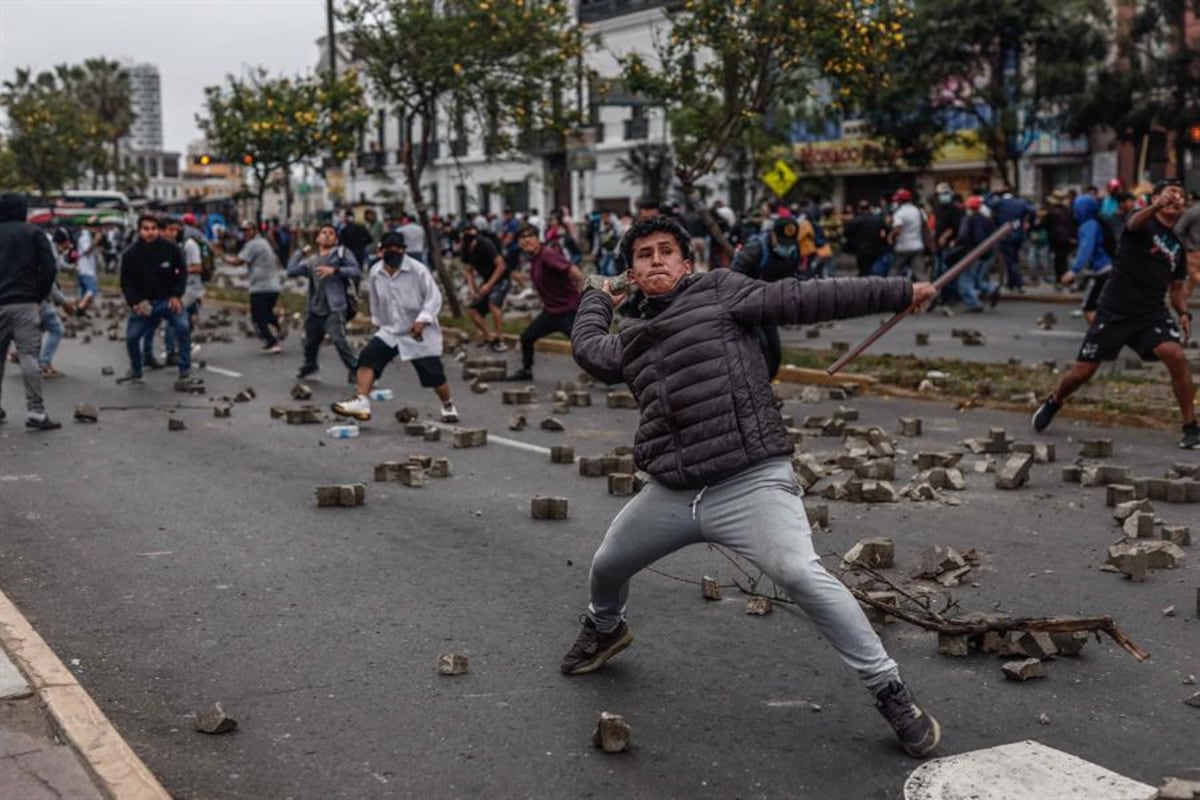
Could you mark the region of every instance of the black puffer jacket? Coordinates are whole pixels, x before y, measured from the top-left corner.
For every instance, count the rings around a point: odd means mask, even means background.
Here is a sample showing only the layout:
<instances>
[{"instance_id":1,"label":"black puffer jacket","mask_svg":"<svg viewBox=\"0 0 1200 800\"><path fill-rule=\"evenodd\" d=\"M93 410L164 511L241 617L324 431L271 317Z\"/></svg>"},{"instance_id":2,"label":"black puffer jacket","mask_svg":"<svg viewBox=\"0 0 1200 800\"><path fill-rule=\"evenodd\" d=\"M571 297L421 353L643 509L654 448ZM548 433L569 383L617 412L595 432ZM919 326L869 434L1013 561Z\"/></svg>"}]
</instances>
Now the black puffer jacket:
<instances>
[{"instance_id":1,"label":"black puffer jacket","mask_svg":"<svg viewBox=\"0 0 1200 800\"><path fill-rule=\"evenodd\" d=\"M902 309L911 303L912 284L905 278L838 279L803 282L791 279L766 284L725 269L700 275L687 275L670 295L643 300L636 315L620 321L617 334L609 334L613 312L606 294L592 290L583 298L572 333L573 354L578 364L597 379L610 383L626 382L638 399L641 417L633 448L637 465L663 484L673 489L696 489L721 480L772 457L792 454L794 449L774 400L756 327L766 323L788 324L809 323Z\"/></svg>"},{"instance_id":2,"label":"black puffer jacket","mask_svg":"<svg viewBox=\"0 0 1200 800\"><path fill-rule=\"evenodd\" d=\"M39 303L49 295L57 272L57 264L50 241L40 229L26 222L27 204L23 195L11 192L0 193L0 305Z\"/></svg>"}]
</instances>

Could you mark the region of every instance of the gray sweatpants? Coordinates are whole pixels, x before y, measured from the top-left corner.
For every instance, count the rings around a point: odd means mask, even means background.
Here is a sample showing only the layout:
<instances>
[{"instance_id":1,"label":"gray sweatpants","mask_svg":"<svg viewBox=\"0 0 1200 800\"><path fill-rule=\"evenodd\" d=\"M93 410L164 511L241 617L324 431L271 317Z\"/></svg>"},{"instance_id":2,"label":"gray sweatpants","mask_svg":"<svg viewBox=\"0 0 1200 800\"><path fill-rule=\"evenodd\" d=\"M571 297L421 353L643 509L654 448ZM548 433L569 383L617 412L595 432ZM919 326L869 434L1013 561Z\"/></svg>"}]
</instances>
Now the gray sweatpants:
<instances>
[{"instance_id":1,"label":"gray sweatpants","mask_svg":"<svg viewBox=\"0 0 1200 800\"><path fill-rule=\"evenodd\" d=\"M888 655L855 598L841 582L826 571L814 549L803 503L788 457L774 458L701 490L673 490L651 481L616 515L594 557L591 569L589 615L600 631L611 631L624 617L630 579L643 568L686 545L706 542L720 545L754 563L795 601L873 693L899 677L897 665Z\"/></svg>"},{"instance_id":2,"label":"gray sweatpants","mask_svg":"<svg viewBox=\"0 0 1200 800\"><path fill-rule=\"evenodd\" d=\"M0 305L0 390L2 382L9 345L14 343L23 375L27 410L29 414L43 414L44 410L41 387L42 383L41 371L38 360L41 347L41 319L38 303L22 303L9 305Z\"/></svg>"}]
</instances>

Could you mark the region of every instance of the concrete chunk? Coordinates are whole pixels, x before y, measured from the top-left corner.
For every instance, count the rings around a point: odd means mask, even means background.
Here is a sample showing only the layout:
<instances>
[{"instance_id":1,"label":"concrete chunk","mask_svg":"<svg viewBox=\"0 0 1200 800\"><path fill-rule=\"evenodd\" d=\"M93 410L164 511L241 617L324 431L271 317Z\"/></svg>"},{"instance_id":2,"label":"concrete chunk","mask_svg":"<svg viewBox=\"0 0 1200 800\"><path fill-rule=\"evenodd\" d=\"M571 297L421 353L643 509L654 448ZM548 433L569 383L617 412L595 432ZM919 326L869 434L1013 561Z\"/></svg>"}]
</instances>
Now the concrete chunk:
<instances>
[{"instance_id":1,"label":"concrete chunk","mask_svg":"<svg viewBox=\"0 0 1200 800\"><path fill-rule=\"evenodd\" d=\"M858 562L875 569L891 568L894 564L894 543L891 538L883 537L862 538L843 556L842 563L843 568L850 569Z\"/></svg>"},{"instance_id":2,"label":"concrete chunk","mask_svg":"<svg viewBox=\"0 0 1200 800\"><path fill-rule=\"evenodd\" d=\"M1109 546L1107 563L1117 567L1124 572L1127 558L1143 552L1147 559L1147 568L1152 569L1171 569L1180 566L1187 557L1181 547L1171 541L1148 539L1139 539L1122 542Z\"/></svg>"},{"instance_id":3,"label":"concrete chunk","mask_svg":"<svg viewBox=\"0 0 1200 800\"><path fill-rule=\"evenodd\" d=\"M455 676L467 673L469 668L469 661L467 657L463 655L455 653L441 653L438 658L437 667L437 674L445 676Z\"/></svg>"},{"instance_id":4,"label":"concrete chunk","mask_svg":"<svg viewBox=\"0 0 1200 800\"><path fill-rule=\"evenodd\" d=\"M213 407L213 414L215 418L227 418L231 416L233 405L230 403L216 403Z\"/></svg>"},{"instance_id":5,"label":"concrete chunk","mask_svg":"<svg viewBox=\"0 0 1200 800\"><path fill-rule=\"evenodd\" d=\"M921 419L912 417L900 417L898 427L900 435L908 437L914 437L921 436L923 424Z\"/></svg>"},{"instance_id":6,"label":"concrete chunk","mask_svg":"<svg viewBox=\"0 0 1200 800\"><path fill-rule=\"evenodd\" d=\"M1014 443L1010 450L1015 453L1030 453L1033 457L1034 463L1042 464L1047 463L1053 463L1056 459L1056 452L1054 444L1044 443Z\"/></svg>"},{"instance_id":7,"label":"concrete chunk","mask_svg":"<svg viewBox=\"0 0 1200 800\"><path fill-rule=\"evenodd\" d=\"M1134 500L1134 486L1126 484L1108 484L1106 488L1106 504L1110 507L1114 507Z\"/></svg>"},{"instance_id":8,"label":"concrete chunk","mask_svg":"<svg viewBox=\"0 0 1200 800\"><path fill-rule=\"evenodd\" d=\"M487 430L484 428L459 428L454 430L452 442L454 448L468 448L484 446L487 444Z\"/></svg>"},{"instance_id":9,"label":"concrete chunk","mask_svg":"<svg viewBox=\"0 0 1200 800\"><path fill-rule=\"evenodd\" d=\"M637 409L638 405L637 400L630 391L622 390L612 391L607 393L606 398L607 407L617 409Z\"/></svg>"},{"instance_id":10,"label":"concrete chunk","mask_svg":"<svg viewBox=\"0 0 1200 800\"><path fill-rule=\"evenodd\" d=\"M441 478L448 478L451 473L451 463L448 458L441 457L433 460L427 471L428 477Z\"/></svg>"},{"instance_id":11,"label":"concrete chunk","mask_svg":"<svg viewBox=\"0 0 1200 800\"><path fill-rule=\"evenodd\" d=\"M90 403L80 403L75 408L74 415L75 421L93 423L98 422L99 416L99 412L96 406Z\"/></svg>"},{"instance_id":12,"label":"concrete chunk","mask_svg":"<svg viewBox=\"0 0 1200 800\"><path fill-rule=\"evenodd\" d=\"M295 383L290 391L291 397L296 400L309 400L313 395L313 390L305 384L301 383Z\"/></svg>"},{"instance_id":13,"label":"concrete chunk","mask_svg":"<svg viewBox=\"0 0 1200 800\"><path fill-rule=\"evenodd\" d=\"M175 417L170 417L168 420L168 430L174 432L186 430L186 426L183 420Z\"/></svg>"},{"instance_id":14,"label":"concrete chunk","mask_svg":"<svg viewBox=\"0 0 1200 800\"><path fill-rule=\"evenodd\" d=\"M426 442L439 442L441 439L441 429L431 425L426 427L423 437Z\"/></svg>"},{"instance_id":15,"label":"concrete chunk","mask_svg":"<svg viewBox=\"0 0 1200 800\"><path fill-rule=\"evenodd\" d=\"M937 654L954 657L968 657L970 650L970 637L966 635L957 635L938 633Z\"/></svg>"},{"instance_id":16,"label":"concrete chunk","mask_svg":"<svg viewBox=\"0 0 1200 800\"><path fill-rule=\"evenodd\" d=\"M565 520L568 515L568 498L556 497L534 497L531 503L531 515L534 520Z\"/></svg>"},{"instance_id":17,"label":"concrete chunk","mask_svg":"<svg viewBox=\"0 0 1200 800\"><path fill-rule=\"evenodd\" d=\"M746 608L746 615L763 616L770 614L773 610L773 604L770 598L759 596L753 596L747 599Z\"/></svg>"},{"instance_id":18,"label":"concrete chunk","mask_svg":"<svg viewBox=\"0 0 1200 800\"><path fill-rule=\"evenodd\" d=\"M1033 455L1025 453L1026 454L1013 454L996 474L995 485L997 489L1008 490L1018 489L1027 482L1033 461Z\"/></svg>"},{"instance_id":19,"label":"concrete chunk","mask_svg":"<svg viewBox=\"0 0 1200 800\"><path fill-rule=\"evenodd\" d=\"M963 454L956 452L943 451L941 452L920 452L916 454L914 461L918 471L922 472L937 467L954 467L960 460Z\"/></svg>"},{"instance_id":20,"label":"concrete chunk","mask_svg":"<svg viewBox=\"0 0 1200 800\"><path fill-rule=\"evenodd\" d=\"M553 445L550 449L550 459L551 463L562 464L566 463L569 464L574 462L575 458L574 447L566 445Z\"/></svg>"},{"instance_id":21,"label":"concrete chunk","mask_svg":"<svg viewBox=\"0 0 1200 800\"><path fill-rule=\"evenodd\" d=\"M1166 541L1169 541L1182 547L1191 545L1190 530L1190 526L1180 525L1163 525L1161 532L1161 538Z\"/></svg>"},{"instance_id":22,"label":"concrete chunk","mask_svg":"<svg viewBox=\"0 0 1200 800\"><path fill-rule=\"evenodd\" d=\"M1081 483L1082 475L1082 468L1078 465L1068 465L1063 468L1062 473L1062 480L1066 483L1073 483L1077 484Z\"/></svg>"},{"instance_id":23,"label":"concrete chunk","mask_svg":"<svg viewBox=\"0 0 1200 800\"><path fill-rule=\"evenodd\" d=\"M627 751L630 747L631 727L622 716L606 712L601 713L592 737L593 745L607 753L618 753Z\"/></svg>"},{"instance_id":24,"label":"concrete chunk","mask_svg":"<svg viewBox=\"0 0 1200 800\"><path fill-rule=\"evenodd\" d=\"M237 720L227 715L220 703L216 703L211 706L195 713L193 720L193 729L199 732L212 735L219 735L234 731L238 726Z\"/></svg>"},{"instance_id":25,"label":"concrete chunk","mask_svg":"<svg viewBox=\"0 0 1200 800\"><path fill-rule=\"evenodd\" d=\"M1113 518L1118 522L1122 523L1134 514L1141 512L1153 514L1154 509L1149 500L1145 499L1139 500L1130 500L1119 503L1114 507L1113 514Z\"/></svg>"},{"instance_id":26,"label":"concrete chunk","mask_svg":"<svg viewBox=\"0 0 1200 800\"><path fill-rule=\"evenodd\" d=\"M1011 639L1012 653L1040 660L1056 655L1058 651L1051 634L1044 632L1022 632Z\"/></svg>"},{"instance_id":27,"label":"concrete chunk","mask_svg":"<svg viewBox=\"0 0 1200 800\"><path fill-rule=\"evenodd\" d=\"M545 431L554 432L560 432L565 431L565 426L561 421L554 417L550 417L543 420L540 424L540 428Z\"/></svg>"},{"instance_id":28,"label":"concrete chunk","mask_svg":"<svg viewBox=\"0 0 1200 800\"><path fill-rule=\"evenodd\" d=\"M350 507L363 505L365 501L365 484L358 484L330 485L318 486L315 490L318 507Z\"/></svg>"},{"instance_id":29,"label":"concrete chunk","mask_svg":"<svg viewBox=\"0 0 1200 800\"><path fill-rule=\"evenodd\" d=\"M527 389L502 390L502 404L507 405L531 405L534 401L534 392Z\"/></svg>"},{"instance_id":30,"label":"concrete chunk","mask_svg":"<svg viewBox=\"0 0 1200 800\"><path fill-rule=\"evenodd\" d=\"M704 576L701 581L702 595L704 599L716 601L721 599L721 588L717 580L708 576Z\"/></svg>"},{"instance_id":31,"label":"concrete chunk","mask_svg":"<svg viewBox=\"0 0 1200 800\"><path fill-rule=\"evenodd\" d=\"M1113 452L1113 444L1111 439L1105 439L1101 439L1085 440L1081 441L1081 445L1080 456L1084 458L1108 458L1112 456Z\"/></svg>"},{"instance_id":32,"label":"concrete chunk","mask_svg":"<svg viewBox=\"0 0 1200 800\"><path fill-rule=\"evenodd\" d=\"M319 424L322 422L321 413L317 408L311 407L301 407L299 408L289 408L285 410L285 417L286 423L290 425Z\"/></svg>"},{"instance_id":33,"label":"concrete chunk","mask_svg":"<svg viewBox=\"0 0 1200 800\"><path fill-rule=\"evenodd\" d=\"M613 496L624 497L631 496L635 493L634 484L634 474L613 472L608 475L608 493Z\"/></svg>"},{"instance_id":34,"label":"concrete chunk","mask_svg":"<svg viewBox=\"0 0 1200 800\"><path fill-rule=\"evenodd\" d=\"M404 406L396 411L394 416L398 423L404 425L420 420L420 412L417 408L409 406Z\"/></svg>"},{"instance_id":35,"label":"concrete chunk","mask_svg":"<svg viewBox=\"0 0 1200 800\"><path fill-rule=\"evenodd\" d=\"M587 391L572 391L568 393L568 405L575 407L586 407L592 405L592 400L591 393Z\"/></svg>"},{"instance_id":36,"label":"concrete chunk","mask_svg":"<svg viewBox=\"0 0 1200 800\"><path fill-rule=\"evenodd\" d=\"M829 508L828 504L821 503L812 505L806 509L811 526L820 528L827 531L830 527L830 521Z\"/></svg>"},{"instance_id":37,"label":"concrete chunk","mask_svg":"<svg viewBox=\"0 0 1200 800\"><path fill-rule=\"evenodd\" d=\"M406 486L414 488L423 488L426 484L426 473L423 467L419 465L409 463L401 466L398 475L399 482Z\"/></svg>"},{"instance_id":38,"label":"concrete chunk","mask_svg":"<svg viewBox=\"0 0 1200 800\"><path fill-rule=\"evenodd\" d=\"M1155 518L1152 513L1140 512L1136 512L1127 517L1123 524L1123 531L1127 537L1143 539L1154 537L1154 526Z\"/></svg>"},{"instance_id":39,"label":"concrete chunk","mask_svg":"<svg viewBox=\"0 0 1200 800\"><path fill-rule=\"evenodd\" d=\"M1010 680L1021 682L1045 677L1046 673L1041 661L1035 658L1029 658L1024 660L1007 662L1003 664L1002 669L1005 677Z\"/></svg>"}]
</instances>

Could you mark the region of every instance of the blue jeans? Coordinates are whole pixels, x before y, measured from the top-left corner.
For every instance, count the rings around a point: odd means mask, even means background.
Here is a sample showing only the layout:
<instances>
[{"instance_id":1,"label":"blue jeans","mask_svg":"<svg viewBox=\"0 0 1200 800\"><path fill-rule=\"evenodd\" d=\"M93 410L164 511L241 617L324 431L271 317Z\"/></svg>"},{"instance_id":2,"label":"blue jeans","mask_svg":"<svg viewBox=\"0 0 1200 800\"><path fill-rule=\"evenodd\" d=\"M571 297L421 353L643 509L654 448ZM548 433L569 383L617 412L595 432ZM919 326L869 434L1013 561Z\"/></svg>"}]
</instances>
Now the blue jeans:
<instances>
[{"instance_id":1,"label":"blue jeans","mask_svg":"<svg viewBox=\"0 0 1200 800\"><path fill-rule=\"evenodd\" d=\"M1006 269L1007 285L1009 289L1018 289L1023 287L1023 277L1020 270L1020 255L1023 239L1018 234L1015 238L1011 236L1005 239L1000 244L999 249Z\"/></svg>"},{"instance_id":2,"label":"blue jeans","mask_svg":"<svg viewBox=\"0 0 1200 800\"><path fill-rule=\"evenodd\" d=\"M879 256L871 267L871 275L879 277L887 277L891 269L893 258L892 253L888 252Z\"/></svg>"},{"instance_id":3,"label":"blue jeans","mask_svg":"<svg viewBox=\"0 0 1200 800\"><path fill-rule=\"evenodd\" d=\"M95 276L91 275L77 275L77 280L80 291L80 298L81 300L90 295L94 297L99 296L99 289L98 282Z\"/></svg>"},{"instance_id":4,"label":"blue jeans","mask_svg":"<svg viewBox=\"0 0 1200 800\"><path fill-rule=\"evenodd\" d=\"M173 326L167 325L164 330L164 339L165 351L168 356L177 352L177 344ZM192 321L199 313L200 305L199 300L185 308L189 323L189 332L192 328ZM148 338L148 344L152 347L153 337L153 330ZM151 351L146 350L147 353Z\"/></svg>"},{"instance_id":5,"label":"blue jeans","mask_svg":"<svg viewBox=\"0 0 1200 800\"><path fill-rule=\"evenodd\" d=\"M847 665L854 669L870 690L877 691L898 677L898 667L886 651L851 592L825 569L814 547L802 497L787 457L769 459L700 490L674 490L652 480L614 517L593 560L589 577L591 601L588 615L600 631L612 631L624 617L630 578L655 561L690 544L716 543L756 565L795 601Z\"/></svg>"},{"instance_id":6,"label":"blue jeans","mask_svg":"<svg viewBox=\"0 0 1200 800\"><path fill-rule=\"evenodd\" d=\"M44 335L41 352L38 360L41 367L49 366L52 362L55 354L63 337L64 329L56 308L53 303L47 302L41 305L41 325Z\"/></svg>"},{"instance_id":7,"label":"blue jeans","mask_svg":"<svg viewBox=\"0 0 1200 800\"><path fill-rule=\"evenodd\" d=\"M191 365L191 336L188 317L186 309L176 313L170 310L167 300L156 300L151 302L151 313L145 317L132 312L127 322L126 345L132 372L141 373L143 366L143 339L151 339L160 321L164 321L172 329L179 347L178 369L181 376L189 373Z\"/></svg>"},{"instance_id":8,"label":"blue jeans","mask_svg":"<svg viewBox=\"0 0 1200 800\"><path fill-rule=\"evenodd\" d=\"M614 252L610 251L601 250L599 254L598 265L598 271L600 275L608 277L616 276Z\"/></svg>"},{"instance_id":9,"label":"blue jeans","mask_svg":"<svg viewBox=\"0 0 1200 800\"><path fill-rule=\"evenodd\" d=\"M999 288L992 283L989 276L994 264L995 256L994 250L979 259L960 274L957 280L958 293L966 306L970 309L983 308L979 295L988 296Z\"/></svg>"}]
</instances>

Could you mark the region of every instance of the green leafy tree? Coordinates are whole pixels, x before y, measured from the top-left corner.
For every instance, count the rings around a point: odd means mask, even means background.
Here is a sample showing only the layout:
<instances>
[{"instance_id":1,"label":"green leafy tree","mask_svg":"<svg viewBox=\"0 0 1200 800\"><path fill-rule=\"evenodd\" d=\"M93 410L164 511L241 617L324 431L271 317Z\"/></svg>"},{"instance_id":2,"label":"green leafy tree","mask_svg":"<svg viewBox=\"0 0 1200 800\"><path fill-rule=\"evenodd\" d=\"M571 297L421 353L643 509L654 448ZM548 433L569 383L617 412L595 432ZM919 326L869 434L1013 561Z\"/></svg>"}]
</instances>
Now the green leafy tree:
<instances>
[{"instance_id":1,"label":"green leafy tree","mask_svg":"<svg viewBox=\"0 0 1200 800\"><path fill-rule=\"evenodd\" d=\"M1102 65L1097 71L1083 102L1072 120L1072 127L1079 132L1086 132L1096 127L1111 128L1123 140L1140 144L1156 129L1174 132L1176 175L1181 175L1189 127L1200 123L1200 43L1194 35L1188 36L1188 15L1200 19L1200 0L1145 0L1136 6L1126 24L1118 24L1114 42L1116 58Z\"/></svg>"},{"instance_id":2,"label":"green leafy tree","mask_svg":"<svg viewBox=\"0 0 1200 800\"><path fill-rule=\"evenodd\" d=\"M15 155L3 140L0 140L0 185L9 190L18 191L26 190L32 187L20 173Z\"/></svg>"},{"instance_id":3,"label":"green leafy tree","mask_svg":"<svg viewBox=\"0 0 1200 800\"><path fill-rule=\"evenodd\" d=\"M624 181L638 186L643 197L662 198L666 196L671 182L672 174L672 162L670 150L663 146L643 144L631 149L628 155L616 160L615 165L621 173Z\"/></svg>"},{"instance_id":4,"label":"green leafy tree","mask_svg":"<svg viewBox=\"0 0 1200 800\"><path fill-rule=\"evenodd\" d=\"M970 0L922 0L904 31L908 46L895 54L887 69L892 78L879 82L854 105L886 145L878 153L883 160L898 157L912 167L927 166L939 146L950 138L964 138L969 128L987 149L989 168L1013 186L1017 185L1016 163L1040 133L1057 134L1067 129L1087 86L1088 75L1102 63L1107 51L1107 9L1104 0L994 0L985 4Z\"/></svg>"},{"instance_id":5,"label":"green leafy tree","mask_svg":"<svg viewBox=\"0 0 1200 800\"><path fill-rule=\"evenodd\" d=\"M488 156L498 156L522 148L531 150L560 139L564 130L578 121L576 112L568 111L562 94L566 91L562 76L570 75L587 43L572 20L569 3L561 0L498 2L494 0L354 0L340 10L351 52L362 66L375 96L396 110L401 120L400 156L408 191L429 241L436 241L421 179L432 158L433 145L439 141L439 120L447 120L451 140L466 140L470 126L482 132ZM437 247L428 252L454 314L461 314L460 304Z\"/></svg>"},{"instance_id":6,"label":"green leafy tree","mask_svg":"<svg viewBox=\"0 0 1200 800\"><path fill-rule=\"evenodd\" d=\"M274 78L261 68L246 79L228 76L225 85L205 88L205 113L196 118L212 149L233 161L242 163L254 178L257 213L261 220L263 197L275 176L281 173L286 186L294 165L315 162L327 153L336 159L344 159L354 152L358 132L367 120L368 111L363 101L363 90L354 71L328 79L316 76Z\"/></svg>"},{"instance_id":7,"label":"green leafy tree","mask_svg":"<svg viewBox=\"0 0 1200 800\"><path fill-rule=\"evenodd\" d=\"M907 3L890 0L686 0L683 10L672 15L669 31L657 39L652 53L633 52L621 58L622 78L629 89L642 95L649 103L665 109L674 157L674 174L689 205L698 205L697 182L714 172L722 160L736 160L736 151L754 147L753 160L764 160L789 138L792 112L810 99L824 78L837 80L839 98L851 98L880 78L872 66L904 43L900 25L909 13ZM699 208L720 249L728 256L731 249L707 209Z\"/></svg>"},{"instance_id":8,"label":"green leafy tree","mask_svg":"<svg viewBox=\"0 0 1200 800\"><path fill-rule=\"evenodd\" d=\"M75 99L53 72L42 72L35 76L28 69L18 69L13 80L5 82L0 97L0 104L7 118L6 145L14 160L17 183L35 187L44 197L56 194L81 178L88 164L93 160L99 131L90 115L81 114Z\"/></svg>"},{"instance_id":9,"label":"green leafy tree","mask_svg":"<svg viewBox=\"0 0 1200 800\"><path fill-rule=\"evenodd\" d=\"M64 88L79 104L81 113L89 117L92 125L97 131L98 144L102 141L107 147L97 147L90 165L94 183L101 183L107 189L111 181L114 186L129 182L131 176L123 175L120 153L120 141L129 135L135 117L132 107L132 90L128 71L120 63L102 58L88 58L80 65L61 64L55 67L55 72Z\"/></svg>"}]
</instances>

